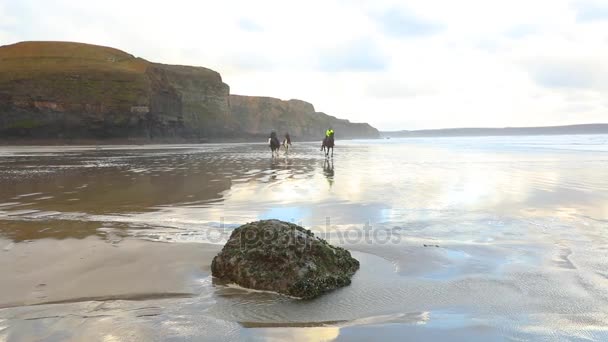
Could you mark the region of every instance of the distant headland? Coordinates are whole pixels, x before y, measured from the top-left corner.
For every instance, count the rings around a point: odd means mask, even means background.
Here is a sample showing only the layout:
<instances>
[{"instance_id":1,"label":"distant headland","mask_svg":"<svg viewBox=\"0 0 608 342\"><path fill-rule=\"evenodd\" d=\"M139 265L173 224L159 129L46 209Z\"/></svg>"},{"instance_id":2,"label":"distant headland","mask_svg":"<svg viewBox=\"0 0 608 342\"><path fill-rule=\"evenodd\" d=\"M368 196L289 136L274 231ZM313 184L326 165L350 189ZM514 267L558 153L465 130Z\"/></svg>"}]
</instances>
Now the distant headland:
<instances>
[{"instance_id":1,"label":"distant headland","mask_svg":"<svg viewBox=\"0 0 608 342\"><path fill-rule=\"evenodd\" d=\"M470 136L506 136L529 135L557 135L580 134L608 134L608 124L581 124L579 125L551 126L541 127L516 127L494 128L461 128L439 129L419 130L385 131L381 132L381 137L447 137Z\"/></svg>"}]
</instances>

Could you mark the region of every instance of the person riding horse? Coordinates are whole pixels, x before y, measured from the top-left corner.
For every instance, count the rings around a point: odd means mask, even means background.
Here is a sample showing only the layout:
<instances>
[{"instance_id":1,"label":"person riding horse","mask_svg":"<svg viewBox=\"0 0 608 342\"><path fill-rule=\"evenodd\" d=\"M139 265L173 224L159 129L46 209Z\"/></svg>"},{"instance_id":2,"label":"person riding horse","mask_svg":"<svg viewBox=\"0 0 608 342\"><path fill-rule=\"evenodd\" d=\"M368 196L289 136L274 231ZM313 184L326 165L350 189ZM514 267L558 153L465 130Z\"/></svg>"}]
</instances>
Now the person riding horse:
<instances>
[{"instance_id":1,"label":"person riding horse","mask_svg":"<svg viewBox=\"0 0 608 342\"><path fill-rule=\"evenodd\" d=\"M291 139L289 133L286 133L285 136L283 143L284 148L285 146L286 153L288 152L289 148L290 148L292 143L291 144Z\"/></svg>"},{"instance_id":2,"label":"person riding horse","mask_svg":"<svg viewBox=\"0 0 608 342\"><path fill-rule=\"evenodd\" d=\"M325 137L322 144L321 151L325 150L325 153L326 157L329 156L329 150L331 147L331 155L333 158L334 140L334 132L331 128L326 131Z\"/></svg>"},{"instance_id":3,"label":"person riding horse","mask_svg":"<svg viewBox=\"0 0 608 342\"><path fill-rule=\"evenodd\" d=\"M276 150L277 154L279 153L280 143L280 142L275 131L272 131L269 138L268 142L271 149L271 150L273 157Z\"/></svg>"}]
</instances>

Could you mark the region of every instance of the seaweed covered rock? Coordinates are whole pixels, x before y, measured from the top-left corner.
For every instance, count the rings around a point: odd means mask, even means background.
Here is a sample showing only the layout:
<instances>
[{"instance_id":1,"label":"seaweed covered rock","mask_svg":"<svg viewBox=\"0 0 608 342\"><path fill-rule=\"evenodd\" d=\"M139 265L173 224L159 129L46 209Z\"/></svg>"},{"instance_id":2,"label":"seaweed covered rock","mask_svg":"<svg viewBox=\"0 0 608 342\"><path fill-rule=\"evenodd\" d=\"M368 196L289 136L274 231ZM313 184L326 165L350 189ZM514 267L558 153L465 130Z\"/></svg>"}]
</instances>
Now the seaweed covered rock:
<instances>
[{"instance_id":1,"label":"seaweed covered rock","mask_svg":"<svg viewBox=\"0 0 608 342\"><path fill-rule=\"evenodd\" d=\"M213 260L211 268L213 276L227 282L234 283L247 288L271 291L305 299L317 297L325 292L350 284L352 275L359 269L359 262L345 249L333 246L324 240L314 236L312 232L297 225L277 220L265 220L246 224L234 230L224 248Z\"/></svg>"}]
</instances>

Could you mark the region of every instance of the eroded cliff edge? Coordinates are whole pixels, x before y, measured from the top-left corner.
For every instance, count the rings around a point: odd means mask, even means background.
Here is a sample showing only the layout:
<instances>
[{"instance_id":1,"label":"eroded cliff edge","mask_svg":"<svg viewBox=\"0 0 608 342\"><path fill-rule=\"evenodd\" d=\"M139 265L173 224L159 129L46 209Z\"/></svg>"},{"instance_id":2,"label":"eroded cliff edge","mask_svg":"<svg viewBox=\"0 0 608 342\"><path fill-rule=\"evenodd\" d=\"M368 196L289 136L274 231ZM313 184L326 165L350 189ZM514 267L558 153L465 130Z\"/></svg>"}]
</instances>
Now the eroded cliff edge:
<instances>
[{"instance_id":1,"label":"eroded cliff edge","mask_svg":"<svg viewBox=\"0 0 608 342\"><path fill-rule=\"evenodd\" d=\"M24 42L0 47L0 140L80 140L163 141L187 141L191 142L238 139L242 140L255 139L271 130L293 132L294 137L309 138L318 137L329 124L341 133L340 137L378 137L378 131L365 124L354 124L315 111L311 104L295 100L288 101L266 98L231 96L229 86L223 82L220 74L207 68L153 63L116 49L80 43L58 42Z\"/></svg>"}]
</instances>

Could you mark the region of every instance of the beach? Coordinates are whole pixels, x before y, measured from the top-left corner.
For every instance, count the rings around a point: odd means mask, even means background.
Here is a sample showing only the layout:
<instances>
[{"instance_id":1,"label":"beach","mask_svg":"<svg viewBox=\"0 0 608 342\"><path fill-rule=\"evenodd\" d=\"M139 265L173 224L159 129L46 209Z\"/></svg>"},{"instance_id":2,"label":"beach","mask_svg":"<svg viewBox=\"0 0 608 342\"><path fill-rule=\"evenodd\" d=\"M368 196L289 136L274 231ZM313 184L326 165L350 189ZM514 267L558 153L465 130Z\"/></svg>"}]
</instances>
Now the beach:
<instances>
[{"instance_id":1,"label":"beach","mask_svg":"<svg viewBox=\"0 0 608 342\"><path fill-rule=\"evenodd\" d=\"M266 144L203 144L193 145L0 147L0 341L69 340L296 340L435 340L480 341L527 340L608 340L608 233L608 136L601 135L422 138L336 141L335 157L326 160L316 143L295 143L289 153L273 159ZM210 274L210 264L234 228L251 221L274 218L301 224L333 244L346 248L362 263L350 285L312 300L300 300L272 293L253 291L216 282Z\"/></svg>"}]
</instances>

